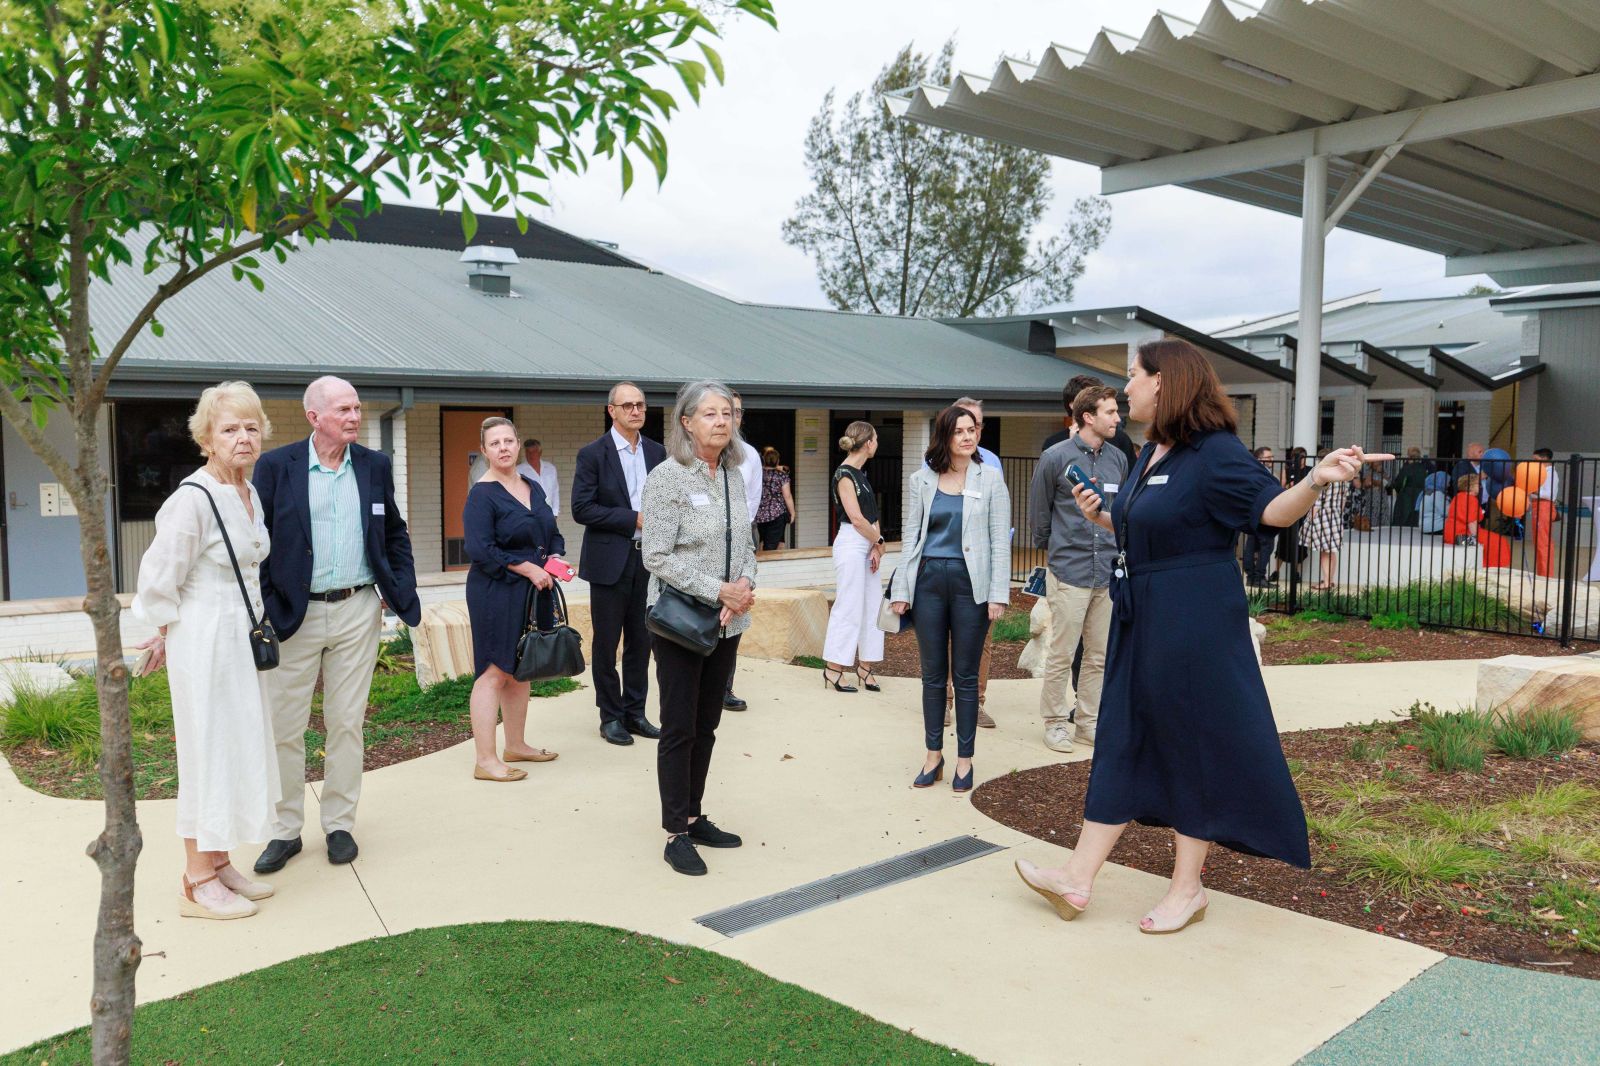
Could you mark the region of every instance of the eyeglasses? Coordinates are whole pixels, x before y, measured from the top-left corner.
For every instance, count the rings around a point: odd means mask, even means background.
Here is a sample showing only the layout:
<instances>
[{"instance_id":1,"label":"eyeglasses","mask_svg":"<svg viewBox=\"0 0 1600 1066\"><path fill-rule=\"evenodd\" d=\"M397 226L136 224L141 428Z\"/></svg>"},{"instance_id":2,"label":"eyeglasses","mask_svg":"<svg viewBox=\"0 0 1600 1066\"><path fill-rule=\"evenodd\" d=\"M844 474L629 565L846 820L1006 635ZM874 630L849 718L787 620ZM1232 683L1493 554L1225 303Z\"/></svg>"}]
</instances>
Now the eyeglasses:
<instances>
[{"instance_id":1,"label":"eyeglasses","mask_svg":"<svg viewBox=\"0 0 1600 1066\"><path fill-rule=\"evenodd\" d=\"M643 412L646 408L645 402L630 402L628 403L619 403L608 405L614 408L629 412Z\"/></svg>"},{"instance_id":2,"label":"eyeglasses","mask_svg":"<svg viewBox=\"0 0 1600 1066\"><path fill-rule=\"evenodd\" d=\"M744 412L742 408L734 408L733 413L734 418L742 418Z\"/></svg>"}]
</instances>

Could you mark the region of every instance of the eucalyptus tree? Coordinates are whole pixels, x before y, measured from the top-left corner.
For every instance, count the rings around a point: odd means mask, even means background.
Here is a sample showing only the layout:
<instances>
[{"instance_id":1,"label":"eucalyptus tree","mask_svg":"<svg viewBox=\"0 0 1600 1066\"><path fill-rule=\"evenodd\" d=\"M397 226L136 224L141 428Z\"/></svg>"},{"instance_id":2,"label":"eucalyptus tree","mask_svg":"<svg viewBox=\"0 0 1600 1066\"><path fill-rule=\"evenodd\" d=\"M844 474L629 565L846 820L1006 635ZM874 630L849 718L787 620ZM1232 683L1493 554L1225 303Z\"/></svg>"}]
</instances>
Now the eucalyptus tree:
<instances>
[{"instance_id":1,"label":"eucalyptus tree","mask_svg":"<svg viewBox=\"0 0 1600 1066\"><path fill-rule=\"evenodd\" d=\"M105 507L109 479L99 460L98 418L119 361L144 330L160 335L162 306L217 270L260 290L264 256L283 262L338 227L379 208L380 188L432 190L442 208L470 191L497 211L511 206L524 230L523 204L543 202L538 190L556 171L580 171L597 157L617 161L625 192L640 162L664 179L669 156L663 127L685 91L695 101L724 66L709 42L727 17L747 15L775 25L772 0L9 0L0 14L0 411L70 494L78 513L88 612L95 632L106 822L89 851L102 874L91 1005L95 1061L124 1062L128 1058L140 942L133 925L133 871L142 843L135 815L127 689ZM110 330L91 328L90 300L119 264L159 276L147 301ZM71 421L73 446L58 448L45 430L54 412ZM461 220L469 242L478 224L468 205Z\"/></svg>"}]
</instances>

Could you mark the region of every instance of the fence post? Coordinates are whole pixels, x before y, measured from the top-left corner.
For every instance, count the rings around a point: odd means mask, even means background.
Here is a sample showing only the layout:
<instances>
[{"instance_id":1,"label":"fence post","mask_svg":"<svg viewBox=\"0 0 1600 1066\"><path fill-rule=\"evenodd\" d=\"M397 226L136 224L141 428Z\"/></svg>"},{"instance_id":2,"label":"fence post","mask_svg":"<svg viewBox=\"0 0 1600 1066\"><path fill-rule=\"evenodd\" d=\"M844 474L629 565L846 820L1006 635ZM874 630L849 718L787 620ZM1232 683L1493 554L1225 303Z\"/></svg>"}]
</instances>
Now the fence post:
<instances>
[{"instance_id":1,"label":"fence post","mask_svg":"<svg viewBox=\"0 0 1600 1066\"><path fill-rule=\"evenodd\" d=\"M1566 507L1566 541L1564 545L1562 568L1562 613L1559 636L1561 647L1572 647L1573 641L1578 555L1578 517L1581 505L1583 461L1580 455L1572 454L1567 462Z\"/></svg>"},{"instance_id":2,"label":"fence post","mask_svg":"<svg viewBox=\"0 0 1600 1066\"><path fill-rule=\"evenodd\" d=\"M1288 540L1288 557L1285 564L1289 569L1288 598L1288 615L1298 614L1299 608L1298 598L1300 581L1299 543L1299 533L1302 520L1290 525L1284 532Z\"/></svg>"}]
</instances>

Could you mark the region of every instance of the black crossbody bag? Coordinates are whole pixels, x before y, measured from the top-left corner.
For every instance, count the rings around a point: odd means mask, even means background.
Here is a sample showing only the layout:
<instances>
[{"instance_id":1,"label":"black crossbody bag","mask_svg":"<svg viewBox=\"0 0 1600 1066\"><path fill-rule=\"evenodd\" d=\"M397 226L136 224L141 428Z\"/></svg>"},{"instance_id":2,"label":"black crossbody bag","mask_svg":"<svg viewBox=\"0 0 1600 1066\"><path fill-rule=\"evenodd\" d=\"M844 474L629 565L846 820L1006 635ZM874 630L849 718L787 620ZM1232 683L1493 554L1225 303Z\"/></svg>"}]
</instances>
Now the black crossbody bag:
<instances>
[{"instance_id":1,"label":"black crossbody bag","mask_svg":"<svg viewBox=\"0 0 1600 1066\"><path fill-rule=\"evenodd\" d=\"M721 635L721 604L709 604L663 581L658 599L646 614L646 627L651 633L702 656L709 656L716 647ZM731 580L731 503L726 456L722 461L726 521L724 582Z\"/></svg>"},{"instance_id":2,"label":"black crossbody bag","mask_svg":"<svg viewBox=\"0 0 1600 1066\"><path fill-rule=\"evenodd\" d=\"M200 490L208 499L233 568L250 622L249 641L254 662L258 672L276 668L280 661L279 639L270 621L264 614L259 620L255 616L236 556L214 497L205 487L195 482L187 481L180 483Z\"/></svg>"},{"instance_id":3,"label":"black crossbody bag","mask_svg":"<svg viewBox=\"0 0 1600 1066\"><path fill-rule=\"evenodd\" d=\"M518 681L535 681L580 675L585 668L581 634L569 625L566 601L558 580L553 579L552 590L555 602L556 615L553 627L547 630L540 628L536 619L539 590L530 583L526 599L524 628L518 643L513 676Z\"/></svg>"}]
</instances>

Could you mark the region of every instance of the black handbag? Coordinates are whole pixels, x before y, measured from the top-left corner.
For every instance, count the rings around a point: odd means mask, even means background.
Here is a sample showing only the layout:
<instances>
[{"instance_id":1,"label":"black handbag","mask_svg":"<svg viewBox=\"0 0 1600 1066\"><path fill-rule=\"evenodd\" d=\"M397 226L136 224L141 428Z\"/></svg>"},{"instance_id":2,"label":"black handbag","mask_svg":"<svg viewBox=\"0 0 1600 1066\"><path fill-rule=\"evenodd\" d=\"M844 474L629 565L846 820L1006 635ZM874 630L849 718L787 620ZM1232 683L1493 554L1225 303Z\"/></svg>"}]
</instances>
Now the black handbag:
<instances>
[{"instance_id":1,"label":"black handbag","mask_svg":"<svg viewBox=\"0 0 1600 1066\"><path fill-rule=\"evenodd\" d=\"M214 497L205 487L195 482L185 481L180 484L196 488L206 496L214 515L232 565L250 622L249 641L255 666L259 672L276 668L280 661L279 639L270 621L264 614L258 621L253 611L249 595L242 577L242 573Z\"/></svg>"},{"instance_id":2,"label":"black handbag","mask_svg":"<svg viewBox=\"0 0 1600 1066\"><path fill-rule=\"evenodd\" d=\"M568 624L568 614L563 592L558 582L552 584L557 613L551 629L540 629L536 617L539 590L530 584L525 610L524 629L518 642L513 676L516 680L525 682L577 676L585 670L581 634Z\"/></svg>"},{"instance_id":3,"label":"black handbag","mask_svg":"<svg viewBox=\"0 0 1600 1066\"><path fill-rule=\"evenodd\" d=\"M662 581L659 597L646 613L646 628L653 634L702 656L709 656L721 638L721 604L709 604ZM726 518L724 582L730 581L732 530L727 464L725 457L722 464Z\"/></svg>"}]
</instances>

